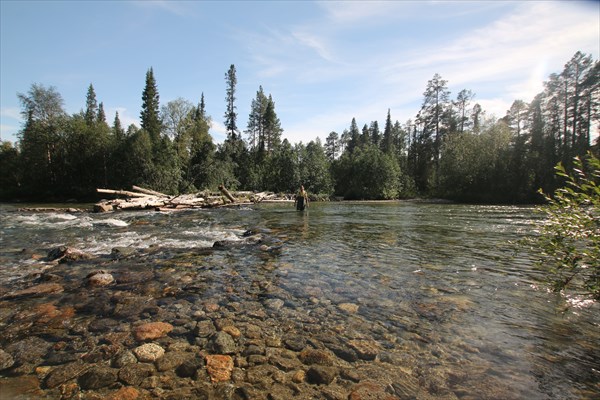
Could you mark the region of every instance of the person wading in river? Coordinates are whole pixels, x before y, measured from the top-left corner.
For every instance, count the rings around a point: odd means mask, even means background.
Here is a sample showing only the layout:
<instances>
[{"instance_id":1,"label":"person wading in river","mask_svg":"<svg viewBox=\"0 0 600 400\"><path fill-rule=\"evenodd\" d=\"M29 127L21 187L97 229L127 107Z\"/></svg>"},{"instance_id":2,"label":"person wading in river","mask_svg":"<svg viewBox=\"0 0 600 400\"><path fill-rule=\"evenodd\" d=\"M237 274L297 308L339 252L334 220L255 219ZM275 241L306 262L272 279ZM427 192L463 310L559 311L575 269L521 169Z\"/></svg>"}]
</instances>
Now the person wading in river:
<instances>
[{"instance_id":1,"label":"person wading in river","mask_svg":"<svg viewBox=\"0 0 600 400\"><path fill-rule=\"evenodd\" d=\"M295 198L295 204L296 208L298 211L302 211L307 207L309 202L307 193L304 188L305 187L301 186L300 189Z\"/></svg>"}]
</instances>

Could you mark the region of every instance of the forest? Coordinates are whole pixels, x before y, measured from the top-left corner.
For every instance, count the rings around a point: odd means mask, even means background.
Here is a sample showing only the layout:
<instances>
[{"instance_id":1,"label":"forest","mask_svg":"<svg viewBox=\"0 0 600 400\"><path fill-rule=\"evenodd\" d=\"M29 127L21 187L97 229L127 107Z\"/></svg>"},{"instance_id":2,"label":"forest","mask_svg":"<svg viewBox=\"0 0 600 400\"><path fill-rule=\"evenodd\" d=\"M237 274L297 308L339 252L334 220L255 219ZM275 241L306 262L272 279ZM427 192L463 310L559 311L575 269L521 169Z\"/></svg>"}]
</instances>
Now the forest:
<instances>
[{"instance_id":1,"label":"forest","mask_svg":"<svg viewBox=\"0 0 600 400\"><path fill-rule=\"evenodd\" d=\"M93 84L89 85L82 110L70 116L65 110L62 97L55 87L34 83L27 93L18 93L24 122L16 143L5 141L0 144L0 199L4 201L61 201L69 199L84 201L97 199L96 187L127 189L134 184L170 194L190 193L223 185L230 189L292 193L302 184L314 198L374 199L437 198L476 203L532 203L544 200L537 190L549 193L561 185L552 168L559 162L568 167L572 165L574 157L600 151L598 135L600 117L599 62L590 56L577 51L561 71L550 75L544 85L544 90L528 101L516 99L503 117L489 116L475 100L475 93L464 88L454 98L448 88L448 82L437 73L426 84L421 107L413 118L405 122L393 121L389 108L383 124L373 121L360 126L354 117L343 132L329 132L324 143L318 138L307 143L292 143L282 138L283 128L277 114L274 99L259 86L244 130L238 126L235 64L225 74L225 111L223 115L227 136L223 143L216 144L209 132L212 120L205 110L204 94L200 94L198 104L180 97L161 106L153 68L147 70L141 98L140 126L123 127L117 113L112 123L106 120L103 103L98 101Z\"/></svg>"}]
</instances>

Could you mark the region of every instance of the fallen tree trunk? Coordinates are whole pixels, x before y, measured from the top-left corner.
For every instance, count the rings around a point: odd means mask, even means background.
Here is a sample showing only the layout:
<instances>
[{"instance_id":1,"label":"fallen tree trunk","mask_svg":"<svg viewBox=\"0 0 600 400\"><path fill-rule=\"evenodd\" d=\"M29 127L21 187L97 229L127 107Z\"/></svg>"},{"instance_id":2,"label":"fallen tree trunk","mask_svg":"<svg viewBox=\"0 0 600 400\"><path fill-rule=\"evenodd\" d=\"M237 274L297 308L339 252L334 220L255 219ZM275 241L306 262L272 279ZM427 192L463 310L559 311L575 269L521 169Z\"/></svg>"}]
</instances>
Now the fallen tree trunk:
<instances>
[{"instance_id":1,"label":"fallen tree trunk","mask_svg":"<svg viewBox=\"0 0 600 400\"><path fill-rule=\"evenodd\" d=\"M105 189L99 188L97 189L96 189L98 193L113 194L121 195L129 197L147 197L151 196L148 194L121 190Z\"/></svg>"},{"instance_id":2,"label":"fallen tree trunk","mask_svg":"<svg viewBox=\"0 0 600 400\"><path fill-rule=\"evenodd\" d=\"M236 200L232 195L224 186L225 185L219 185L219 190L232 202L230 203L235 203L236 201Z\"/></svg>"},{"instance_id":3,"label":"fallen tree trunk","mask_svg":"<svg viewBox=\"0 0 600 400\"><path fill-rule=\"evenodd\" d=\"M147 189L133 185L132 188L135 191L154 196L165 197L170 197L169 195L159 192L153 190Z\"/></svg>"},{"instance_id":4,"label":"fallen tree trunk","mask_svg":"<svg viewBox=\"0 0 600 400\"><path fill-rule=\"evenodd\" d=\"M194 208L217 208L250 205L262 202L282 202L287 201L288 195L279 196L271 192L262 192L258 193L250 192L231 192L224 187L224 185L219 185L219 192L213 193L206 191L195 194L182 194L175 196L169 196L165 194L144 188L133 186L133 191L106 189L97 189L98 193L112 194L127 197L108 200L104 200L94 205L94 212L107 212L121 210L136 210L153 209L159 211L170 211Z\"/></svg>"}]
</instances>

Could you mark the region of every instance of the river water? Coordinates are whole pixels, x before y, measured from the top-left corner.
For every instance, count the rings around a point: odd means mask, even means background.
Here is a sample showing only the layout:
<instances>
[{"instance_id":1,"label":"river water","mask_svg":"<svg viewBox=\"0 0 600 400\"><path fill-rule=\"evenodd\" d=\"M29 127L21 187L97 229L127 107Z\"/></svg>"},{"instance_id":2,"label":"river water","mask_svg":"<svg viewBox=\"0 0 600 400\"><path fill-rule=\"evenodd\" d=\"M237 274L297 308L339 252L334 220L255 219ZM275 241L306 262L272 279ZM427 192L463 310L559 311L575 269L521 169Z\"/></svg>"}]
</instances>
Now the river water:
<instances>
[{"instance_id":1,"label":"river water","mask_svg":"<svg viewBox=\"0 0 600 400\"><path fill-rule=\"evenodd\" d=\"M279 298L286 301L279 311L281 320L271 319L271 323L285 325L287 317L298 326L317 326L336 335L376 342L379 350L376 360L362 361L356 371L389 385L388 393L416 398L504 398L555 399L600 398L600 306L551 293L544 288L543 276L527 253L516 253L512 242L533 233L537 217L531 207L430 204L414 202L345 203L313 203L305 213L296 212L290 205L261 205L237 209L195 210L168 213L144 211L103 214L56 212L39 213L21 212L8 205L0 206L0 278L5 293L27 281L34 273L56 267L39 259L55 246L68 245L104 258L115 248L131 247L143 255L146 269L169 267L173 286L179 276L211 276L209 284L195 300L215 299L221 303ZM244 232L250 229L269 237L261 249L235 245L244 242ZM209 250L215 241L227 241L226 250ZM12 300L17 308L34 299L4 300L5 309ZM414 384L399 389L403 375ZM11 323L5 312L0 332ZM304 335L315 335L314 329L305 328ZM7 379L19 374L0 372ZM10 342L4 339L0 344L6 348Z\"/></svg>"}]
</instances>

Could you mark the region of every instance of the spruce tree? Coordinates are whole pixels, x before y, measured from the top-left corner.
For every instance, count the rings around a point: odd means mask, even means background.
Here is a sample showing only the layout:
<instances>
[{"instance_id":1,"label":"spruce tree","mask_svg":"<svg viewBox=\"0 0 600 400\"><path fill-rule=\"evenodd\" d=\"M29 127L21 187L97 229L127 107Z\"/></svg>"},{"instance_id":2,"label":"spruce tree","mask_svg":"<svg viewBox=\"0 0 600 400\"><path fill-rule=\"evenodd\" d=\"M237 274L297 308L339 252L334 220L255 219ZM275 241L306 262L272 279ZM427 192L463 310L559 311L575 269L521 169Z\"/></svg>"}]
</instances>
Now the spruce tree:
<instances>
[{"instance_id":1,"label":"spruce tree","mask_svg":"<svg viewBox=\"0 0 600 400\"><path fill-rule=\"evenodd\" d=\"M142 128L147 131L153 144L155 145L159 142L161 130L161 123L159 115L159 96L156 83L153 72L152 66L147 72L146 75L145 87L142 96L142 110L140 116Z\"/></svg>"},{"instance_id":2,"label":"spruce tree","mask_svg":"<svg viewBox=\"0 0 600 400\"><path fill-rule=\"evenodd\" d=\"M106 115L104 109L103 103L101 101L98 106L97 117L97 119L96 117L98 123L106 123Z\"/></svg>"},{"instance_id":3,"label":"spruce tree","mask_svg":"<svg viewBox=\"0 0 600 400\"><path fill-rule=\"evenodd\" d=\"M383 139L381 145L383 151L388 154L393 152L393 148L394 138L392 129L393 129L390 112L390 109L388 109L383 135Z\"/></svg>"},{"instance_id":4,"label":"spruce tree","mask_svg":"<svg viewBox=\"0 0 600 400\"><path fill-rule=\"evenodd\" d=\"M98 106L95 92L92 84L90 83L87 93L86 98L86 109L84 115L85 122L88 126L92 126L96 122L97 118Z\"/></svg>"},{"instance_id":5,"label":"spruce tree","mask_svg":"<svg viewBox=\"0 0 600 400\"><path fill-rule=\"evenodd\" d=\"M125 133L120 120L118 111L116 111L115 114L115 118L113 124L113 133L118 142L124 139Z\"/></svg>"}]
</instances>

